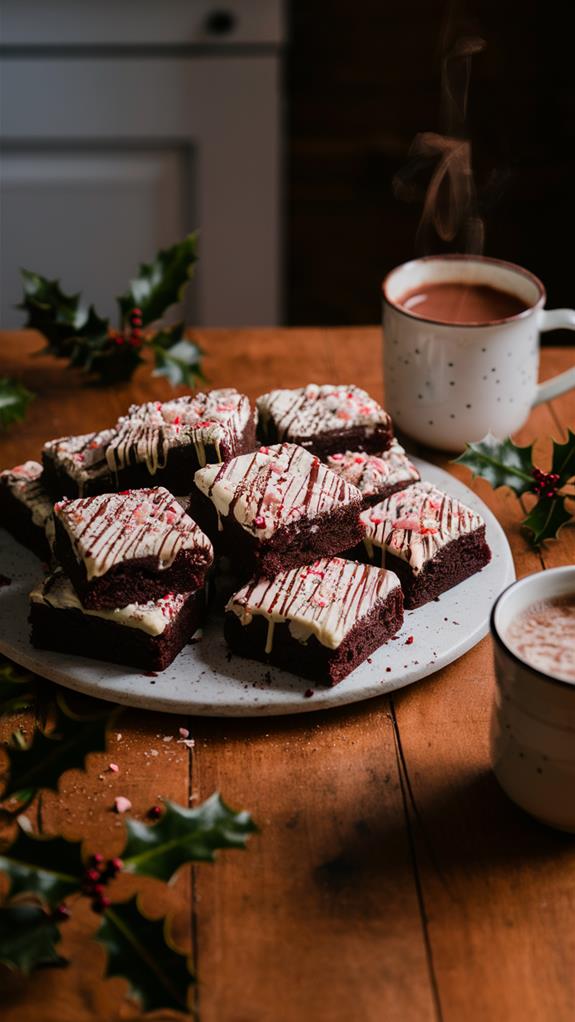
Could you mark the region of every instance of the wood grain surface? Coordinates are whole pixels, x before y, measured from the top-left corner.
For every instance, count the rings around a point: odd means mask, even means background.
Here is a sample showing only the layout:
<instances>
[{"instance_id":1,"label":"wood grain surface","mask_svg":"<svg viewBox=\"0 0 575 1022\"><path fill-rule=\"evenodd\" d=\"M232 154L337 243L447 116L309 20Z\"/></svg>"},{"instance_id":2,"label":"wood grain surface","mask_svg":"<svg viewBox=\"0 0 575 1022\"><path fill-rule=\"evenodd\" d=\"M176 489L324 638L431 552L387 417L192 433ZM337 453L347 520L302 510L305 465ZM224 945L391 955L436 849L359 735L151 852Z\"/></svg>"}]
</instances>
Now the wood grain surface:
<instances>
[{"instance_id":1,"label":"wood grain surface","mask_svg":"<svg viewBox=\"0 0 575 1022\"><path fill-rule=\"evenodd\" d=\"M111 811L115 794L128 795L138 818L162 796L190 804L218 788L233 807L250 809L261 830L244 853L224 853L216 864L184 870L169 890L152 881L140 885L149 913L172 912L175 939L192 953L199 976L194 1007L200 1022L428 1022L573 1022L575 1000L575 840L538 825L505 799L489 769L488 730L493 684L490 639L486 639L462 659L412 688L347 709L269 720L186 719L127 710L112 731L107 752L89 757L88 771L65 774L59 793L45 798L39 815L44 829L86 839L89 849L113 855L120 849L122 821ZM272 386L324 382L355 382L380 398L382 387L380 332L374 328L202 331L209 385L234 385L253 397ZM29 356L40 345L33 333L0 334L0 373L17 375L38 395L24 423L4 432L0 444L2 466L37 457L45 438L110 426L130 402L166 398L172 391L142 368L132 383L105 390L88 384L53 359ZM0 1019L4 1022L113 1022L140 1017L121 979L104 980L104 953L88 937L97 924L84 901L64 928L63 952L72 962L66 970L44 970L30 982L0 970ZM519 575L575 560L575 529L569 527L539 556L531 551L518 526L524 510L511 494L478 481L473 484L506 529ZM550 437L575 424L575 405L572 393L536 410L519 436L522 443L534 440L543 465L548 454ZM546 349L541 356L543 378L573 364L573 349ZM469 485L469 472L420 447L416 452L447 468ZM1 721L4 738L19 724L31 728L31 714ZM176 741L179 727L188 727L196 743L191 751ZM121 767L117 775L106 769L111 760Z\"/></svg>"}]
</instances>

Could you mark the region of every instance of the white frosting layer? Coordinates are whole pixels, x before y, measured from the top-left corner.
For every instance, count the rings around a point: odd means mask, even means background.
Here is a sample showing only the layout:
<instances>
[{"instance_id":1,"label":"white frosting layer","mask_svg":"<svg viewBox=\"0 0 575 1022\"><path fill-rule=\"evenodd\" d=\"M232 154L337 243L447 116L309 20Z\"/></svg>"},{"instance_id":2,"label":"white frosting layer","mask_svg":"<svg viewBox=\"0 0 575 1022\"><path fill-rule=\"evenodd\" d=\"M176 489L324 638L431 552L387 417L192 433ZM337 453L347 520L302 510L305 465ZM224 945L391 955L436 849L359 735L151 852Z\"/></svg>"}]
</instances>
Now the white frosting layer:
<instances>
[{"instance_id":1,"label":"white frosting layer","mask_svg":"<svg viewBox=\"0 0 575 1022\"><path fill-rule=\"evenodd\" d=\"M363 512L360 518L365 530L365 541L405 560L415 574L419 573L441 548L461 536L472 532L484 525L482 517L459 501L427 482L418 482L399 492Z\"/></svg>"},{"instance_id":2,"label":"white frosting layer","mask_svg":"<svg viewBox=\"0 0 575 1022\"><path fill-rule=\"evenodd\" d=\"M249 624L255 615L262 616L272 623L288 622L291 635L304 644L313 634L323 646L333 649L338 647L355 624L369 614L379 602L387 599L391 591L401 586L394 572L337 558L317 560L314 564L281 573L272 580L262 579L251 582L232 596L225 610L235 613L244 625Z\"/></svg>"},{"instance_id":3,"label":"white frosting layer","mask_svg":"<svg viewBox=\"0 0 575 1022\"><path fill-rule=\"evenodd\" d=\"M364 391L354 386L310 384L304 388L290 390L280 389L267 393L257 399L258 414L265 426L270 419L274 422L279 440L299 440L328 432L360 427L364 427L369 436L376 426L390 427L390 418L386 411Z\"/></svg>"},{"instance_id":4,"label":"white frosting layer","mask_svg":"<svg viewBox=\"0 0 575 1022\"><path fill-rule=\"evenodd\" d=\"M295 444L264 446L255 452L237 457L223 465L209 465L195 473L195 484L211 500L220 516L232 515L242 527L260 539L269 539L279 527L290 525L302 518L312 518L330 511L340 505L362 499L359 491L331 471L314 456Z\"/></svg>"},{"instance_id":5,"label":"white frosting layer","mask_svg":"<svg viewBox=\"0 0 575 1022\"><path fill-rule=\"evenodd\" d=\"M43 529L51 518L53 505L51 500L42 485L41 478L43 470L42 465L34 461L28 461L11 469L5 470L0 473L0 478L15 499L19 500L28 510L32 517L33 524Z\"/></svg>"},{"instance_id":6,"label":"white frosting layer","mask_svg":"<svg viewBox=\"0 0 575 1022\"><path fill-rule=\"evenodd\" d=\"M119 609L109 610L88 610L83 607L67 577L59 570L42 581L30 594L30 600L60 610L79 610L86 616L107 620L123 626L139 629L152 636L161 635L180 612L189 594L169 594L160 599L143 604L132 604Z\"/></svg>"},{"instance_id":7,"label":"white frosting layer","mask_svg":"<svg viewBox=\"0 0 575 1022\"><path fill-rule=\"evenodd\" d=\"M54 514L67 533L77 558L84 563L88 579L100 577L118 564L141 558L153 557L160 571L168 568L181 550L194 550L198 564L210 565L213 559L213 550L209 539L185 512L173 496L163 487L70 500L64 499L55 505Z\"/></svg>"},{"instance_id":8,"label":"white frosting layer","mask_svg":"<svg viewBox=\"0 0 575 1022\"><path fill-rule=\"evenodd\" d=\"M88 481L107 475L109 471L106 459L106 448L115 435L114 429L106 429L101 431L73 437L64 437L49 441L44 446L44 452L64 471L77 482L80 494L84 492L84 486Z\"/></svg>"},{"instance_id":9,"label":"white frosting layer","mask_svg":"<svg viewBox=\"0 0 575 1022\"><path fill-rule=\"evenodd\" d=\"M394 438L388 450L379 455L373 455L361 452L348 452L328 456L327 463L330 469L336 472L353 485L357 487L366 498L380 493L383 487L396 486L404 483L417 481L420 477L418 471L408 458L402 446Z\"/></svg>"},{"instance_id":10,"label":"white frosting layer","mask_svg":"<svg viewBox=\"0 0 575 1022\"><path fill-rule=\"evenodd\" d=\"M129 465L144 463L151 474L166 466L169 449L194 444L200 465L206 462L205 445L214 446L220 461L222 445L233 449L252 414L248 398L229 388L177 398L164 403L154 402L131 406L127 414L119 419L116 427L117 435L107 448L106 457L110 469L115 472Z\"/></svg>"}]
</instances>

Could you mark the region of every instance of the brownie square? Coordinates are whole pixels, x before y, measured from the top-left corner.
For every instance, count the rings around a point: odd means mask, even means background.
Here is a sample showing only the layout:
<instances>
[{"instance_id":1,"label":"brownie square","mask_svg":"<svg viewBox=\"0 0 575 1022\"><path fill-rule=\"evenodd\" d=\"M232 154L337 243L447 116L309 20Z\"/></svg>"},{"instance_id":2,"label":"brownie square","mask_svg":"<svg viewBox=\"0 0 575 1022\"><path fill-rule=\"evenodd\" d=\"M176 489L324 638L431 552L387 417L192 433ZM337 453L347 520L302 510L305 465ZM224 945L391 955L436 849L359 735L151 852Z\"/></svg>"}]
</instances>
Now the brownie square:
<instances>
[{"instance_id":1,"label":"brownie square","mask_svg":"<svg viewBox=\"0 0 575 1022\"><path fill-rule=\"evenodd\" d=\"M119 419L116 427L117 433L107 448L106 459L117 485L112 488L124 489L163 485L173 493L190 493L194 471L208 463L224 462L255 447L255 414L247 398L233 389L221 389L178 398L163 403L155 402L131 406L126 416Z\"/></svg>"},{"instance_id":2,"label":"brownie square","mask_svg":"<svg viewBox=\"0 0 575 1022\"><path fill-rule=\"evenodd\" d=\"M28 461L11 469L0 472L0 523L16 540L30 549L43 561L48 561L50 557L50 547L46 532L48 526L52 518L53 503L43 486L43 470L41 465L34 461Z\"/></svg>"},{"instance_id":3,"label":"brownie square","mask_svg":"<svg viewBox=\"0 0 575 1022\"><path fill-rule=\"evenodd\" d=\"M419 473L407 456L402 447L394 437L387 451L377 454L369 454L365 452L349 451L328 456L326 463L330 469L359 489L362 494L365 507L385 499L395 492L405 488L421 478Z\"/></svg>"},{"instance_id":4,"label":"brownie square","mask_svg":"<svg viewBox=\"0 0 575 1022\"><path fill-rule=\"evenodd\" d=\"M72 498L106 493L114 489L113 480L106 461L106 449L114 434L113 428L84 435L54 439L44 445L42 455L45 487L54 501L64 496Z\"/></svg>"},{"instance_id":5,"label":"brownie square","mask_svg":"<svg viewBox=\"0 0 575 1022\"><path fill-rule=\"evenodd\" d=\"M329 470L317 457L292 443L261 448L256 452L236 458L221 466L209 465L195 473L195 483L199 493L193 500L192 509L195 518L214 540L218 549L229 556L239 577L244 579L253 574L272 578L281 570L304 564L323 556L332 556L352 546L363 533L359 518L363 502L359 491Z\"/></svg>"},{"instance_id":6,"label":"brownie square","mask_svg":"<svg viewBox=\"0 0 575 1022\"><path fill-rule=\"evenodd\" d=\"M55 505L54 516L56 529L55 550L59 560L85 607L91 609L116 608L157 599L168 593L190 592L203 585L205 574L213 559L213 548L208 538L167 490L160 487L72 500L65 499Z\"/></svg>"},{"instance_id":7,"label":"brownie square","mask_svg":"<svg viewBox=\"0 0 575 1022\"><path fill-rule=\"evenodd\" d=\"M340 681L397 632L403 622L403 600L399 580L392 572L340 558L319 560L308 566L281 572L273 579L254 579L232 596L226 608L225 635L232 650L240 655L270 663L319 683L333 685Z\"/></svg>"},{"instance_id":8,"label":"brownie square","mask_svg":"<svg viewBox=\"0 0 575 1022\"><path fill-rule=\"evenodd\" d=\"M88 610L83 608L70 582L60 570L44 580L30 595L31 643L36 647L132 666L147 671L162 671L169 665L202 624L204 611L204 593L202 588L192 593L168 594L160 599L113 610Z\"/></svg>"},{"instance_id":9,"label":"brownie square","mask_svg":"<svg viewBox=\"0 0 575 1022\"><path fill-rule=\"evenodd\" d=\"M387 412L364 391L354 386L310 384L306 387L292 390L278 389L263 395L257 399L260 436L265 443L289 442L298 444L324 460L331 454L346 450L363 451L377 453L388 449L393 436L391 419Z\"/></svg>"},{"instance_id":10,"label":"brownie square","mask_svg":"<svg viewBox=\"0 0 575 1022\"><path fill-rule=\"evenodd\" d=\"M485 524L481 516L456 499L427 482L419 482L362 512L361 519L365 531L364 544L366 555L371 561L379 555L382 564L396 573L401 581L406 608L413 609L430 601L483 568L491 560L491 553L485 538Z\"/></svg>"}]
</instances>

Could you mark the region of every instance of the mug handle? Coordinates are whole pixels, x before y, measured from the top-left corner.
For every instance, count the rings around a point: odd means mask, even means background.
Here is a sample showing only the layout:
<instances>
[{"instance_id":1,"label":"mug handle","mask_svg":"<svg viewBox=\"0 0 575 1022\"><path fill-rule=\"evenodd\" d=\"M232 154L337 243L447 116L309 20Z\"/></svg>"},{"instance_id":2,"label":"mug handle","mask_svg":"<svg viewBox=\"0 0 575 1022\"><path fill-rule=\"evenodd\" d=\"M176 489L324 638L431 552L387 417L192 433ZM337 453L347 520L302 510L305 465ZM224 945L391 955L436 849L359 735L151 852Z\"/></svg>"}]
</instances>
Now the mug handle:
<instances>
[{"instance_id":1,"label":"mug handle","mask_svg":"<svg viewBox=\"0 0 575 1022\"><path fill-rule=\"evenodd\" d=\"M575 366L537 386L533 407L559 396L568 390L575 387ZM569 309L556 309L552 310L542 310L540 314L539 331L544 332L557 329L566 329L575 330L575 310Z\"/></svg>"}]
</instances>

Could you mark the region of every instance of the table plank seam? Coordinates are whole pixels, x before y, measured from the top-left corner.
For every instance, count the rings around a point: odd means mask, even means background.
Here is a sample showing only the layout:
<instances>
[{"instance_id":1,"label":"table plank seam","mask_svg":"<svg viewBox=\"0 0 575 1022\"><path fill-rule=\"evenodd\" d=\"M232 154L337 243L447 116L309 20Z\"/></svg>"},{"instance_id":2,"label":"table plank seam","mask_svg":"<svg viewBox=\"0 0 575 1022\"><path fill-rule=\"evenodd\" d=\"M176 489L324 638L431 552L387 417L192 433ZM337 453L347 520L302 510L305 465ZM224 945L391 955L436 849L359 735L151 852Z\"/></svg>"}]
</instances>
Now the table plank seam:
<instances>
[{"instance_id":1,"label":"table plank seam","mask_svg":"<svg viewBox=\"0 0 575 1022\"><path fill-rule=\"evenodd\" d=\"M444 1022L444 1018L437 976L435 968L432 943L428 925L428 918L425 903L425 899L417 855L415 837L413 830L409 808L410 802L418 820L419 815L410 781L401 738L393 697L389 696L390 716L393 730L398 773L400 784L405 820L406 834L411 858L414 884L418 904L430 986L435 1015L438 1022Z\"/></svg>"}]
</instances>

